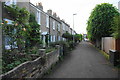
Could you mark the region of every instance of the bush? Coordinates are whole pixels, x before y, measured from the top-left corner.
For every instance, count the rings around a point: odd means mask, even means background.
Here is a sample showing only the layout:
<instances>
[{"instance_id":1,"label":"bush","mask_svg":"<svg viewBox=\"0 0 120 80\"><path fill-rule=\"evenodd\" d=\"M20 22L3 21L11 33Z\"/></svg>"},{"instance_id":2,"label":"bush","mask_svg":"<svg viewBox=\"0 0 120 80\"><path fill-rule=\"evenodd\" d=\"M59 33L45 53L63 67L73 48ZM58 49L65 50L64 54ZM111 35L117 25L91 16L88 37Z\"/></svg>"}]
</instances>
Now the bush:
<instances>
[{"instance_id":1,"label":"bush","mask_svg":"<svg viewBox=\"0 0 120 80\"><path fill-rule=\"evenodd\" d=\"M47 53L55 50L55 48L53 48L49 47L45 49L45 53Z\"/></svg>"},{"instance_id":2,"label":"bush","mask_svg":"<svg viewBox=\"0 0 120 80\"><path fill-rule=\"evenodd\" d=\"M30 49L28 49L27 54L37 54L38 49L40 49L36 46L35 46Z\"/></svg>"},{"instance_id":3,"label":"bush","mask_svg":"<svg viewBox=\"0 0 120 80\"><path fill-rule=\"evenodd\" d=\"M15 54L9 53L6 53L2 54L2 73L5 73L11 70L22 63L26 61L30 60L32 59L24 56L26 55L20 54ZM8 52L10 51L5 51Z\"/></svg>"}]
</instances>

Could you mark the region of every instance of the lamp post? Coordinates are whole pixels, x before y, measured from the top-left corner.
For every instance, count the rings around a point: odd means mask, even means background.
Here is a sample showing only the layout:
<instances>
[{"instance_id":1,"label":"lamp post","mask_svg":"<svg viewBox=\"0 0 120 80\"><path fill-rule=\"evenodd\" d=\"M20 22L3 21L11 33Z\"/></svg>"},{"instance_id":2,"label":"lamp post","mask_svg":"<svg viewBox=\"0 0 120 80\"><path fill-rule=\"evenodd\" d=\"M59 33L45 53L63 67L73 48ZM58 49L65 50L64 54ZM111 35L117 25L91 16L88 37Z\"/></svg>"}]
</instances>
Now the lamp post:
<instances>
[{"instance_id":1,"label":"lamp post","mask_svg":"<svg viewBox=\"0 0 120 80\"><path fill-rule=\"evenodd\" d=\"M73 42L74 44L74 16L78 14L73 14ZM73 45L73 46L74 46L75 45Z\"/></svg>"}]
</instances>

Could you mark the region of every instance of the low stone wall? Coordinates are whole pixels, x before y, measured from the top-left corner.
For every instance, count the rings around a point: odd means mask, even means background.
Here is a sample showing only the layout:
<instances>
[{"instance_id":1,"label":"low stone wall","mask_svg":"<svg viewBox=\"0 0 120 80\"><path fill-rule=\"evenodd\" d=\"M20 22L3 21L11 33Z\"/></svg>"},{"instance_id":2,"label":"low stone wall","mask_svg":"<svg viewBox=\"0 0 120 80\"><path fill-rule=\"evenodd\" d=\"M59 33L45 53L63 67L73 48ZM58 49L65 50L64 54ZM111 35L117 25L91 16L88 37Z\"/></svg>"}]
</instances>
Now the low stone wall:
<instances>
[{"instance_id":1,"label":"low stone wall","mask_svg":"<svg viewBox=\"0 0 120 80\"><path fill-rule=\"evenodd\" d=\"M32 61L28 61L24 63L23 63L12 70L4 74L0 75L0 77L5 78L19 78L19 80L22 80L22 78L41 78L44 73L50 68L51 68L51 65L55 63L59 60L60 48L60 46L57 46L57 50L54 51L46 54L44 49L40 50L39 50L41 57L39 57L36 59Z\"/></svg>"}]
</instances>

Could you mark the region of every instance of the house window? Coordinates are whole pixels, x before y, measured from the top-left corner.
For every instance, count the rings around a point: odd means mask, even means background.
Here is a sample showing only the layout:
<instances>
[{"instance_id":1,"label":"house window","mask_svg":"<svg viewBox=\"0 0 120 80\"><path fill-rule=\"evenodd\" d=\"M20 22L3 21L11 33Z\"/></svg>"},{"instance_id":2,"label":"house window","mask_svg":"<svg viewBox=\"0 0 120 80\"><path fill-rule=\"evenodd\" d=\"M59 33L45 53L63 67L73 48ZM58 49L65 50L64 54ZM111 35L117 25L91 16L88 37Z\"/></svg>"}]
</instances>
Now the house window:
<instances>
[{"instance_id":1,"label":"house window","mask_svg":"<svg viewBox=\"0 0 120 80\"><path fill-rule=\"evenodd\" d=\"M53 42L55 42L55 38L56 36L54 34L53 38Z\"/></svg>"},{"instance_id":2,"label":"house window","mask_svg":"<svg viewBox=\"0 0 120 80\"><path fill-rule=\"evenodd\" d=\"M4 3L9 6L13 4L14 5L16 5L17 1L15 0L9 0Z\"/></svg>"},{"instance_id":3,"label":"house window","mask_svg":"<svg viewBox=\"0 0 120 80\"><path fill-rule=\"evenodd\" d=\"M58 31L60 31L60 24L58 24Z\"/></svg>"},{"instance_id":4,"label":"house window","mask_svg":"<svg viewBox=\"0 0 120 80\"><path fill-rule=\"evenodd\" d=\"M13 0L12 3L14 5L16 5L17 1L18 0Z\"/></svg>"},{"instance_id":5,"label":"house window","mask_svg":"<svg viewBox=\"0 0 120 80\"><path fill-rule=\"evenodd\" d=\"M37 15L36 18L39 25L41 24L41 15L40 11L37 11Z\"/></svg>"},{"instance_id":6,"label":"house window","mask_svg":"<svg viewBox=\"0 0 120 80\"><path fill-rule=\"evenodd\" d=\"M65 30L65 24L63 22L62 27L63 25L63 30Z\"/></svg>"},{"instance_id":7,"label":"house window","mask_svg":"<svg viewBox=\"0 0 120 80\"><path fill-rule=\"evenodd\" d=\"M49 17L50 16L46 15L46 27L50 28L49 27Z\"/></svg>"},{"instance_id":8,"label":"house window","mask_svg":"<svg viewBox=\"0 0 120 80\"><path fill-rule=\"evenodd\" d=\"M60 41L61 39L60 38L62 37L58 36L58 40Z\"/></svg>"},{"instance_id":9,"label":"house window","mask_svg":"<svg viewBox=\"0 0 120 80\"><path fill-rule=\"evenodd\" d=\"M55 21L53 21L53 30L55 30Z\"/></svg>"}]
</instances>

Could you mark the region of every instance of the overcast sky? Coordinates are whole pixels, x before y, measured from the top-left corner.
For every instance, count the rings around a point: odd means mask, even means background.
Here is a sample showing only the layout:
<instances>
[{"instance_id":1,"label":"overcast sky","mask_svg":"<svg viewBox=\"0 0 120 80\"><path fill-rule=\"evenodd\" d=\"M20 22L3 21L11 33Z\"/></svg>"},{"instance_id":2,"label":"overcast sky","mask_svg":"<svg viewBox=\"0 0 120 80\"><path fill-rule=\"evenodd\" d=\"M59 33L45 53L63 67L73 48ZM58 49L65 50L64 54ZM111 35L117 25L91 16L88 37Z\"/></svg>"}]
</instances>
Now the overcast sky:
<instances>
[{"instance_id":1,"label":"overcast sky","mask_svg":"<svg viewBox=\"0 0 120 80\"><path fill-rule=\"evenodd\" d=\"M74 28L77 33L86 33L86 29L87 25L86 24L92 10L96 5L97 4L103 3L107 3L114 4L112 5L118 8L118 3L120 0L31 0L32 3L35 4L39 2L41 2L43 6L44 11L47 12L48 9L52 9L52 11L57 13L57 14L60 18L65 20L66 23L67 21L68 25L69 23L72 29L73 27L73 14L75 13L78 14L74 16L74 22L75 20L74 24Z\"/></svg>"}]
</instances>

